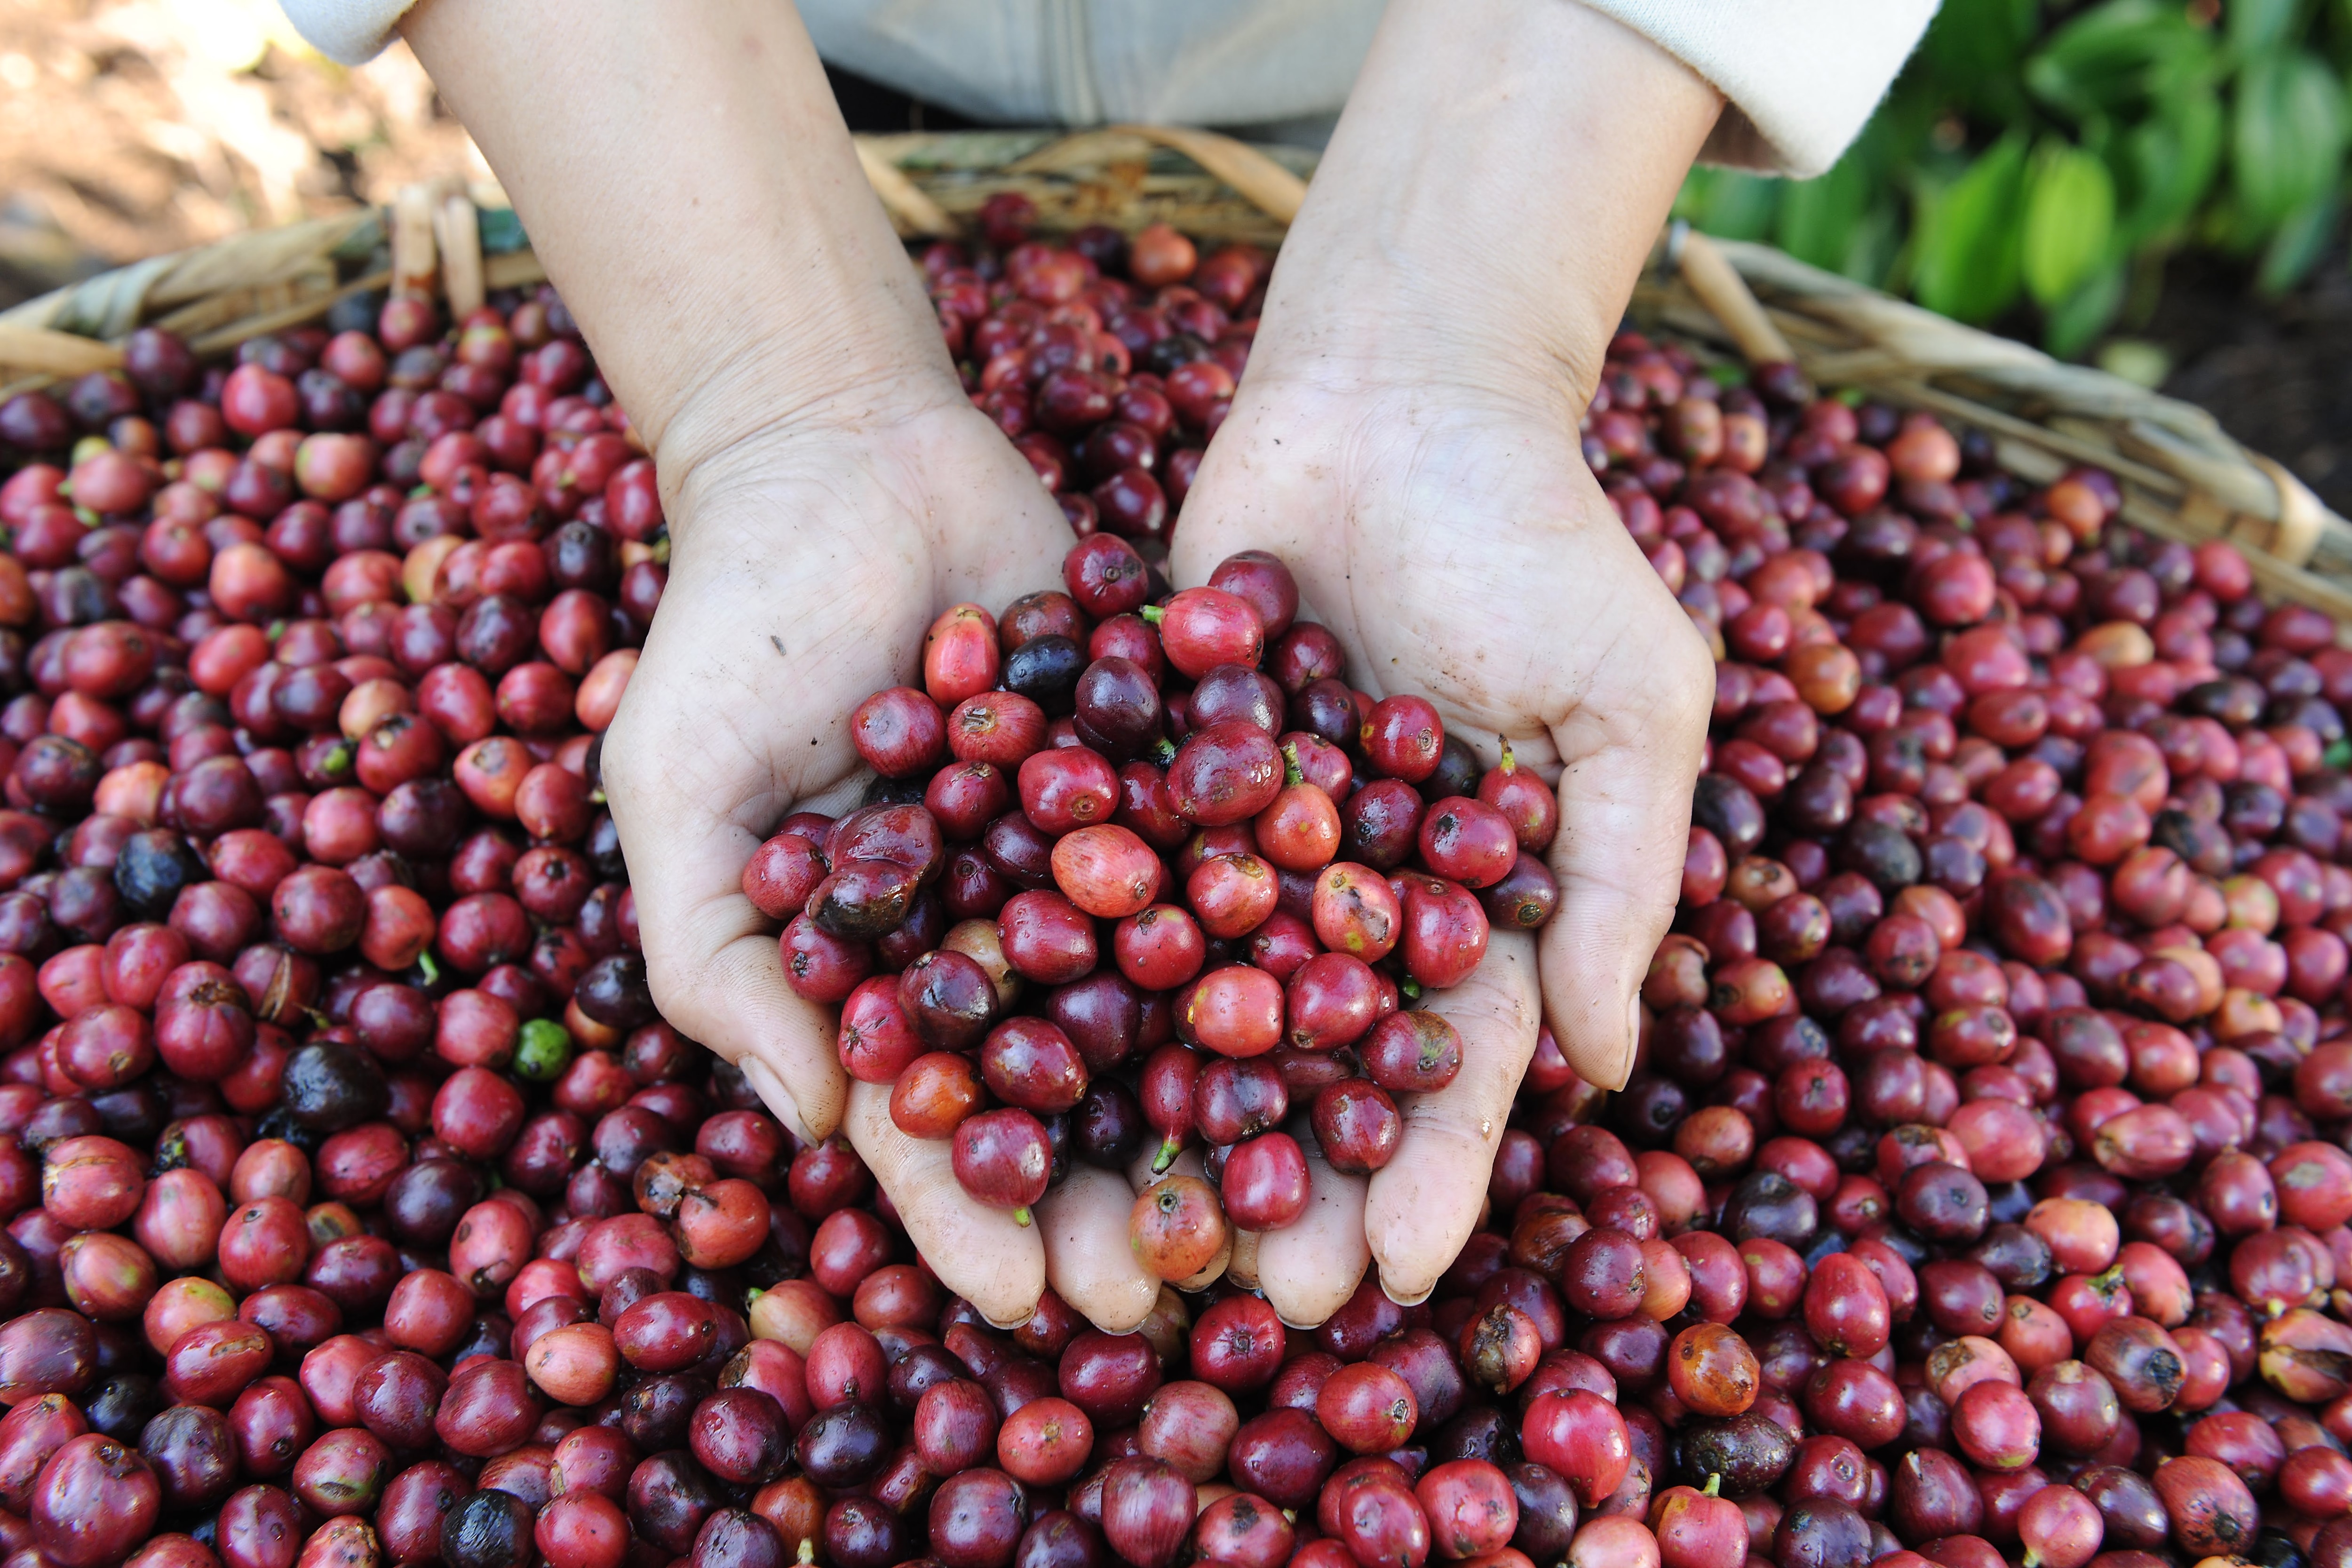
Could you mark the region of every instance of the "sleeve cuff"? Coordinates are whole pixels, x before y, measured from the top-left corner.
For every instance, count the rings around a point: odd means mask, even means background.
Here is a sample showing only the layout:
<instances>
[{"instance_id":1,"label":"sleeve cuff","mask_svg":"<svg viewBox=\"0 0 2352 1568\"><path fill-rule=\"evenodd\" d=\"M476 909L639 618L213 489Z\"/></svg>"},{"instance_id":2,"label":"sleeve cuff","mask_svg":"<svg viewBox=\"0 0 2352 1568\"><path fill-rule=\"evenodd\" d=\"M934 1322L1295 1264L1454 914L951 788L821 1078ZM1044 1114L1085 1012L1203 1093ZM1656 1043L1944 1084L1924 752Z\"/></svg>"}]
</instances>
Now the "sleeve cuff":
<instances>
[{"instance_id":1,"label":"sleeve cuff","mask_svg":"<svg viewBox=\"0 0 2352 1568\"><path fill-rule=\"evenodd\" d=\"M1723 92L1729 107L1702 152L1703 160L1801 178L1821 174L1834 163L1868 120L1936 13L1936 0L1581 0L1584 4L1652 39Z\"/></svg>"},{"instance_id":2,"label":"sleeve cuff","mask_svg":"<svg viewBox=\"0 0 2352 1568\"><path fill-rule=\"evenodd\" d=\"M362 64L382 50L412 0L281 0L289 22L306 41L326 57L348 67Z\"/></svg>"}]
</instances>

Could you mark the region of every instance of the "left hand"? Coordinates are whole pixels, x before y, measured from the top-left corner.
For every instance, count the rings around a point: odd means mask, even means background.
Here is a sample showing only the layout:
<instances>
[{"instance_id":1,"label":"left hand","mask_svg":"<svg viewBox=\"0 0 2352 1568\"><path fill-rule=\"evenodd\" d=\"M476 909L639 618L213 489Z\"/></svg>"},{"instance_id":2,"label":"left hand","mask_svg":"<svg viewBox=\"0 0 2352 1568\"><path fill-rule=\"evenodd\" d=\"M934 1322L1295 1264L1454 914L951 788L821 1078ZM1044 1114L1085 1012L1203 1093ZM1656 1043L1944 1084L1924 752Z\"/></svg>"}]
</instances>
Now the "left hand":
<instances>
[{"instance_id":1,"label":"left hand","mask_svg":"<svg viewBox=\"0 0 2352 1568\"><path fill-rule=\"evenodd\" d=\"M1349 683L1375 696L1417 691L1492 765L1505 744L1559 789L1561 826L1547 857L1562 891L1557 913L1539 934L1496 929L1484 963L1468 981L1423 1003L1452 1020L1465 1039L1465 1069L1445 1091L1408 1100L1397 1157L1368 1180L1338 1175L1310 1155L1316 1201L1303 1222L1259 1239L1259 1285L1287 1322L1318 1324L1351 1295L1369 1260L1392 1300L1425 1298L1481 1219L1491 1165L1515 1094L1546 1019L1575 1069L1601 1087L1622 1087L1634 1061L1640 982L1673 916L1715 675L1705 644L1617 519L1581 457L1572 394L1538 379L1515 388L1402 375L1371 390L1339 389L1262 359L1246 380L1183 508L1170 563L1178 585L1199 584L1225 555L1252 547L1279 553L1300 581L1303 619L1321 619L1347 649Z\"/></svg>"}]
</instances>

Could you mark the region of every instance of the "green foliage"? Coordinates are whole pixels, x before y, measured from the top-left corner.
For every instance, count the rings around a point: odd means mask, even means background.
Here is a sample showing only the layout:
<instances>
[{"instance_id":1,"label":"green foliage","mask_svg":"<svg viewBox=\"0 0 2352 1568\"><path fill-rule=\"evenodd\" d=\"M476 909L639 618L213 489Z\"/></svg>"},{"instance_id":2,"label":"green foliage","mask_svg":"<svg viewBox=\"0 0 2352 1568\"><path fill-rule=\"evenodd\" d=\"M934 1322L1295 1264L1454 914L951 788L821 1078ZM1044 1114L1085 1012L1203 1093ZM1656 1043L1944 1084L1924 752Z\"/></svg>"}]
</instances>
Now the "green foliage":
<instances>
[{"instance_id":1,"label":"green foliage","mask_svg":"<svg viewBox=\"0 0 2352 1568\"><path fill-rule=\"evenodd\" d=\"M2023 279L2022 234L2027 180L2026 153L2022 138L2012 133L1974 161L1963 174L1923 200L1916 222L1913 286L1916 297L1930 308L1965 321L1987 321L2014 301Z\"/></svg>"},{"instance_id":2,"label":"green foliage","mask_svg":"<svg viewBox=\"0 0 2352 1568\"><path fill-rule=\"evenodd\" d=\"M2040 147L2029 174L2023 200L2022 270L2027 292L2045 309L2069 297L2106 262L2114 234L2115 184L2105 162L2058 137L2050 137Z\"/></svg>"},{"instance_id":3,"label":"green foliage","mask_svg":"<svg viewBox=\"0 0 2352 1568\"><path fill-rule=\"evenodd\" d=\"M2352 132L2352 0L1946 0L1920 48L1853 148L1819 179L1793 183L1718 169L1694 171L1675 211L1712 234L1772 242L1810 263L1895 289L1960 320L2035 329L2054 353L2082 355L2130 309L2145 311L2165 258L2191 247L2242 260L2254 287L2274 292L2294 287L2318 263L2341 227Z\"/></svg>"},{"instance_id":4,"label":"green foliage","mask_svg":"<svg viewBox=\"0 0 2352 1568\"><path fill-rule=\"evenodd\" d=\"M2318 57L2300 49L2250 60L2238 84L2231 118L2231 166L2241 219L2247 237L2274 232L2283 222L2336 186L2341 179L2345 137L2343 87L2336 73Z\"/></svg>"}]
</instances>

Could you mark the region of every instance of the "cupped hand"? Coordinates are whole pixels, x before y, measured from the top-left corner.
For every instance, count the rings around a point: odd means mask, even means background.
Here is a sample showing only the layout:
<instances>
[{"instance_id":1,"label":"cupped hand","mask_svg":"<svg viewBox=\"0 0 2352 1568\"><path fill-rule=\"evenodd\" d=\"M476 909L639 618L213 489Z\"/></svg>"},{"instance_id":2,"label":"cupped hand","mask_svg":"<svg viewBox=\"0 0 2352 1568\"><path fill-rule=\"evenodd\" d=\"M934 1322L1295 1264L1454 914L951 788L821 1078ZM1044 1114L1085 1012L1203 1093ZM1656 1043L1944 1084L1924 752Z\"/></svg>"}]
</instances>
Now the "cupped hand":
<instances>
[{"instance_id":1,"label":"cupped hand","mask_svg":"<svg viewBox=\"0 0 2352 1568\"><path fill-rule=\"evenodd\" d=\"M1114 1173L1080 1171L1040 1204L1034 1226L968 1199L952 1178L947 1142L908 1139L889 1121L887 1087L850 1082L837 1059L834 1010L799 998L784 983L775 929L740 890L741 870L754 849L792 810L847 811L868 777L848 736L847 715L870 692L908 682L935 615L959 601L994 606L1056 581L1071 537L1057 508L1005 438L942 376L940 385L801 425L756 431L664 480L674 551L662 605L602 753L602 774L632 874L651 992L667 1019L740 1068L769 1105L803 1139L843 1133L870 1167L941 1281L1000 1323L1025 1320L1048 1279L1071 1304L1105 1327L1129 1329L1149 1312L1159 1289L1136 1265L1124 1238L1132 1190Z\"/></svg>"},{"instance_id":2,"label":"cupped hand","mask_svg":"<svg viewBox=\"0 0 2352 1568\"><path fill-rule=\"evenodd\" d=\"M1505 745L1559 788L1561 826L1548 855L1562 897L1541 932L1495 930L1484 962L1465 984L1425 998L1465 1038L1465 1068L1446 1090L1409 1100L1397 1156L1367 1182L1311 1161L1316 1202L1306 1221L1257 1240L1257 1279L1279 1314L1294 1324L1318 1323L1349 1297L1370 1260L1391 1298L1412 1303L1431 1291L1480 1219L1495 1152L1543 1021L1581 1076L1608 1089L1622 1086L1634 1060L1640 982L1673 913L1714 685L1704 643L1619 522L1581 457L1572 395L1538 378L1515 388L1399 374L1370 390L1338 389L1270 362L1263 348L1185 502L1171 550L1177 584L1201 584L1223 556L1252 547L1277 552L1297 574L1307 607L1346 647L1350 683L1377 696L1417 691L1492 765Z\"/></svg>"}]
</instances>

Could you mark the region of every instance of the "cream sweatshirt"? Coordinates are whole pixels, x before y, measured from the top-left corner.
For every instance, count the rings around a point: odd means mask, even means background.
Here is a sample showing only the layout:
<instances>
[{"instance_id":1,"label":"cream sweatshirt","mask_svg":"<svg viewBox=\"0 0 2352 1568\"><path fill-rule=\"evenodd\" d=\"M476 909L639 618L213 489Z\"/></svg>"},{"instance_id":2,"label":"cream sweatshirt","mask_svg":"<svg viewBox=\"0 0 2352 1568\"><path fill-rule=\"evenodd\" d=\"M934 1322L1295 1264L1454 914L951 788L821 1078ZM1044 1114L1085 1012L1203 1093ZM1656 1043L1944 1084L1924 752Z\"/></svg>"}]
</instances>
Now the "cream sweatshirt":
<instances>
[{"instance_id":1,"label":"cream sweatshirt","mask_svg":"<svg viewBox=\"0 0 2352 1568\"><path fill-rule=\"evenodd\" d=\"M1328 121L1344 103L1386 0L798 0L800 11L823 59L971 118L1002 123L1076 125L1136 121L1230 127ZM1581 0L1654 41L1722 91L1730 106L1703 153L1706 161L1801 176L1826 171L1861 129L1930 20L1937 0ZM292 24L322 53L350 65L379 51L412 0L282 0Z\"/></svg>"}]
</instances>

